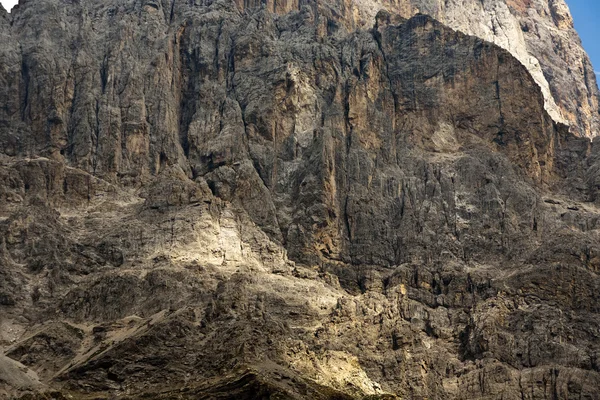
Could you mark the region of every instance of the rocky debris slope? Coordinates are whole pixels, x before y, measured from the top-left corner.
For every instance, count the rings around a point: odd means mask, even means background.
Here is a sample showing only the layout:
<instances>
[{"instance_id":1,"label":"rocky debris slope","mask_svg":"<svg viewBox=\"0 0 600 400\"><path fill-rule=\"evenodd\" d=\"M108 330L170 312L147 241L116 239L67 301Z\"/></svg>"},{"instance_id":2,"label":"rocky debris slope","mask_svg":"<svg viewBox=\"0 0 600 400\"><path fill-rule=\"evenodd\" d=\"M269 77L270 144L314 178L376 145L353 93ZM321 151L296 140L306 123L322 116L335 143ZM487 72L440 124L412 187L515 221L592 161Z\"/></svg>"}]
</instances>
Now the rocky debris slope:
<instances>
[{"instance_id":1,"label":"rocky debris slope","mask_svg":"<svg viewBox=\"0 0 600 400\"><path fill-rule=\"evenodd\" d=\"M0 370L5 392L17 398L291 398L540 399L597 398L600 385L599 244L599 147L553 117L537 77L511 52L486 40L456 31L422 13L408 19L388 11L362 15L343 3L252 2L208 1L62 2L42 0L22 3L12 15L2 15L0 33L13 39L0 46L1 91L8 95L0 110L0 138L5 150L0 162L0 338L4 354L19 363Z\"/></svg>"}]
</instances>

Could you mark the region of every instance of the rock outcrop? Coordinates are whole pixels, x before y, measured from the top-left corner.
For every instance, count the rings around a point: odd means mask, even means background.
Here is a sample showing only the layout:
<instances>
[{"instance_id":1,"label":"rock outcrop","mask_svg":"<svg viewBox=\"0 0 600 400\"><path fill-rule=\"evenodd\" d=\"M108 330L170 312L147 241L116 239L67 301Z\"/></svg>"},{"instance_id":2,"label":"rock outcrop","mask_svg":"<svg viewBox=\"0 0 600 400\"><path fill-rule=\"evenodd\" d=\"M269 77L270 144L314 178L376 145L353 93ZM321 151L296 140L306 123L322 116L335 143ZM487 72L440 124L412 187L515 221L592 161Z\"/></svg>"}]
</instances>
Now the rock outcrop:
<instances>
[{"instance_id":1,"label":"rock outcrop","mask_svg":"<svg viewBox=\"0 0 600 400\"><path fill-rule=\"evenodd\" d=\"M418 12L429 14L452 28L490 41L511 52L529 71L544 94L546 109L555 121L569 124L574 134L589 137L596 136L599 130L599 114L598 91L594 71L574 28L572 18L564 0L488 0L476 1L440 0L408 0L392 1L388 0L366 1L347 2L348 7L362 24L369 26L376 12L382 8L408 17Z\"/></svg>"},{"instance_id":2,"label":"rock outcrop","mask_svg":"<svg viewBox=\"0 0 600 400\"><path fill-rule=\"evenodd\" d=\"M598 123L597 86L562 1L435 2L191 1L22 1L12 14L0 14L0 91L3 95L0 110L0 340L6 358L0 359L0 394L20 398L240 399L287 398L541 399L598 398L600 341L599 146L585 137L594 135ZM569 73L564 66L578 63L582 73Z\"/></svg>"}]
</instances>

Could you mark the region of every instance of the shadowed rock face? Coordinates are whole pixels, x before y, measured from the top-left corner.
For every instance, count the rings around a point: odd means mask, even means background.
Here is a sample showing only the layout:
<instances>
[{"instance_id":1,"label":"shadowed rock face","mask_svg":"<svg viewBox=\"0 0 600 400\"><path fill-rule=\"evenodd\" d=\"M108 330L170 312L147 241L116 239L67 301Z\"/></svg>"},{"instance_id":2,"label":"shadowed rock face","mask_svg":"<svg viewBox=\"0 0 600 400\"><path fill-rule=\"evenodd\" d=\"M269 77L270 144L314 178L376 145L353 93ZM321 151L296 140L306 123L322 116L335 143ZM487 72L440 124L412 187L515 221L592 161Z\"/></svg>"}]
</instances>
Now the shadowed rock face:
<instances>
[{"instance_id":1,"label":"shadowed rock face","mask_svg":"<svg viewBox=\"0 0 600 400\"><path fill-rule=\"evenodd\" d=\"M0 139L4 147L0 163L0 338L7 360L0 372L1 395L29 398L124 398L301 399L405 398L426 399L595 399L600 388L598 278L600 264L598 190L600 183L598 146L584 137L596 123L594 113L579 106L576 125L561 124L538 75L518 52L535 50L524 33L521 51L461 33L424 14L402 18L423 10L454 26L461 21L452 2L385 3L255 2L206 1L62 2L46 0L21 4L11 15L1 15L0 78ZM549 2L545 18L537 1L481 2L483 16L496 15L499 21L535 21L538 30L551 20L557 35L575 35L560 1ZM596 87L572 96L582 76L573 73L572 84L552 94L565 114L586 98L593 109ZM544 58L541 69L563 71L558 58Z\"/></svg>"},{"instance_id":2,"label":"shadowed rock face","mask_svg":"<svg viewBox=\"0 0 600 400\"><path fill-rule=\"evenodd\" d=\"M362 23L369 26L375 14L381 8L409 17L417 12L422 12L433 16L452 28L490 41L511 52L529 71L542 90L545 100L545 108L555 120L568 123L573 133L580 136L594 137L599 130L598 99L598 92L593 68L574 29L572 17L564 0L499 0L495 1L419 0L403 0L397 1L379 0L346 2L347 6Z\"/></svg>"}]
</instances>

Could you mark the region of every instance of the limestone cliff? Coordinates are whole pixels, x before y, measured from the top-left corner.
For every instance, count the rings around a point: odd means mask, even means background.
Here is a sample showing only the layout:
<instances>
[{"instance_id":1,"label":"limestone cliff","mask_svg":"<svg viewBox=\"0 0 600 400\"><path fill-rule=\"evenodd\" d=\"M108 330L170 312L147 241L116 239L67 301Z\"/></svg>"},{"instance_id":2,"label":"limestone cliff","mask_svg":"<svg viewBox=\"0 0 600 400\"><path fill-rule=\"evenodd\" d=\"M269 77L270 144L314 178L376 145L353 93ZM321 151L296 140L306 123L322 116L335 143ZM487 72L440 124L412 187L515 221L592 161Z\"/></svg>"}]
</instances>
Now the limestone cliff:
<instances>
[{"instance_id":1,"label":"limestone cliff","mask_svg":"<svg viewBox=\"0 0 600 400\"><path fill-rule=\"evenodd\" d=\"M4 356L0 370L0 395L17 398L242 399L346 399L369 398L456 399L596 399L600 385L599 232L600 147L590 139L598 122L595 80L562 1L475 1L349 2L293 1L41 0L23 1L11 14L0 14L0 142L0 343ZM581 64L579 74L564 68Z\"/></svg>"},{"instance_id":2,"label":"limestone cliff","mask_svg":"<svg viewBox=\"0 0 600 400\"><path fill-rule=\"evenodd\" d=\"M387 0L365 1L347 2L360 23L368 26L379 9L383 8L407 17L417 12L429 14L456 30L480 37L510 51L529 71L544 94L546 109L555 120L569 124L573 132L578 135L591 137L597 135L599 128L599 115L598 92L594 70L574 29L572 17L564 0L443 0Z\"/></svg>"}]
</instances>

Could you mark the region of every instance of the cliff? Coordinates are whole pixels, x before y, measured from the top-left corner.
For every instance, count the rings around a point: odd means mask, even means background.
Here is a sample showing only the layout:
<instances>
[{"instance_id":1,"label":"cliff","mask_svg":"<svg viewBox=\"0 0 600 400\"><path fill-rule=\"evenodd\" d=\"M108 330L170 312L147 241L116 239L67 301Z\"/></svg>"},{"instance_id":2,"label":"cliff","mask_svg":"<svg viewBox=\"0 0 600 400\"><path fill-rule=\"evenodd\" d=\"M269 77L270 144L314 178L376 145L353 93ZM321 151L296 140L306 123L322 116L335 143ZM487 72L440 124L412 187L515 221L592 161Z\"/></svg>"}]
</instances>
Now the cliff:
<instances>
[{"instance_id":1,"label":"cliff","mask_svg":"<svg viewBox=\"0 0 600 400\"><path fill-rule=\"evenodd\" d=\"M541 399L596 398L600 385L599 228L600 149L586 137L596 133L598 110L596 81L562 1L453 2L328 2L134 1L24 1L10 14L0 14L0 106L0 266L0 338L5 358L0 359L0 394L17 398L294 399L412 398L417 399Z\"/></svg>"}]
</instances>

